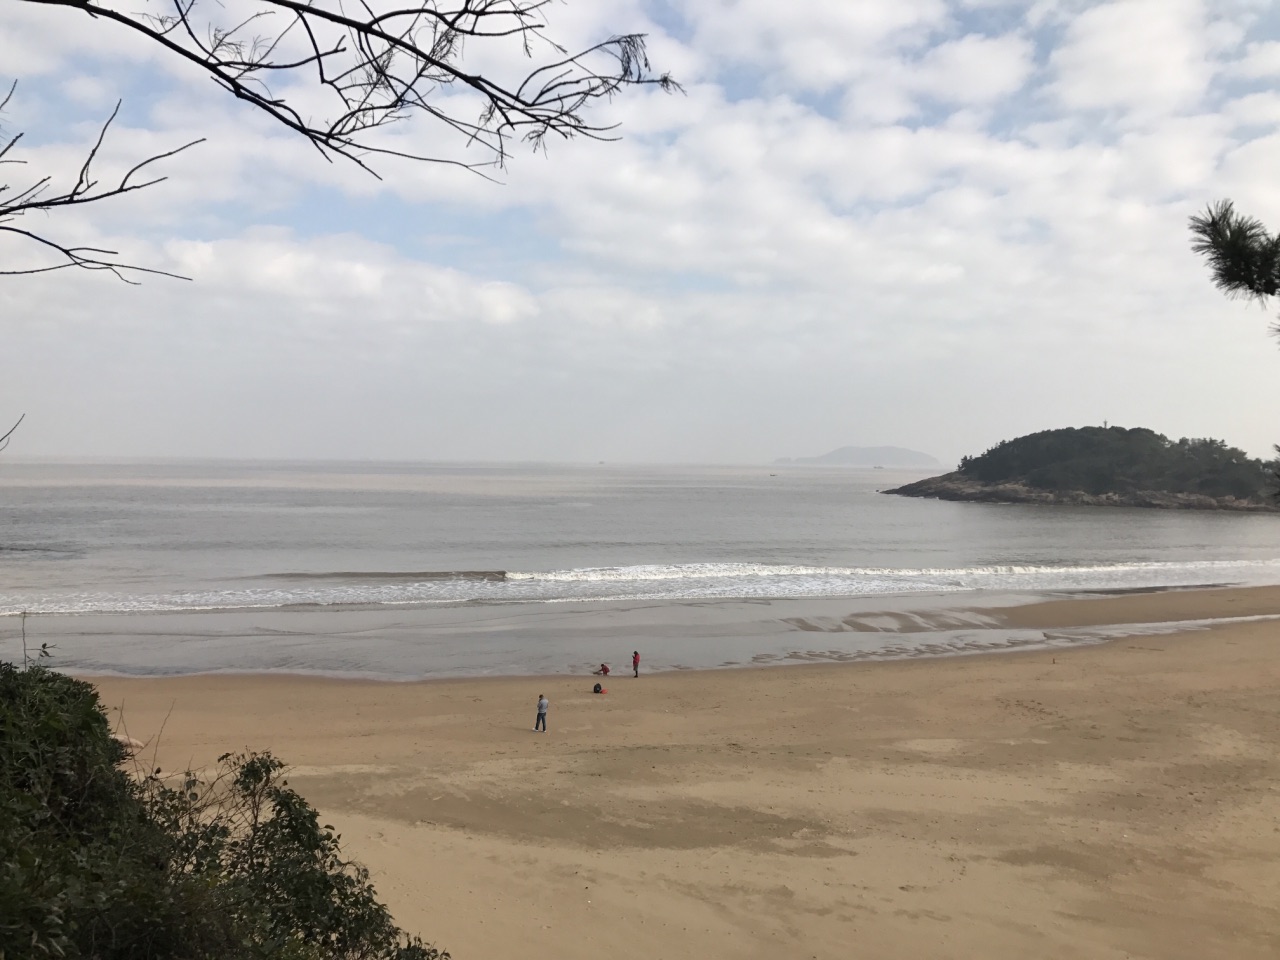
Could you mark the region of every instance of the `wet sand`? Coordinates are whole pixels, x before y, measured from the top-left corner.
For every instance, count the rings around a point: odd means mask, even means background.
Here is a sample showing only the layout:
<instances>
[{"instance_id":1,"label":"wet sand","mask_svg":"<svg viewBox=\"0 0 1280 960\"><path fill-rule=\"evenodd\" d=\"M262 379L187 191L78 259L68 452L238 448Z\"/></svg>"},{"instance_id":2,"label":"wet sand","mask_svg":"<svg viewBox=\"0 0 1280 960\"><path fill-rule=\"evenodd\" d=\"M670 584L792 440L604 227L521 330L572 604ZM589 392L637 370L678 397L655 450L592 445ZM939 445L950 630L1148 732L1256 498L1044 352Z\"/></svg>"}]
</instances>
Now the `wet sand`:
<instances>
[{"instance_id":1,"label":"wet sand","mask_svg":"<svg viewBox=\"0 0 1280 960\"><path fill-rule=\"evenodd\" d=\"M1090 604L1086 615L1070 594L1058 605L1038 603L1046 594L966 592L888 595L845 598L614 601L351 607L343 606L30 616L26 623L29 645L51 644L60 668L81 675L159 676L220 672L300 674L371 680L412 680L462 676L522 676L589 672L603 660L618 668L629 662L632 649L642 649L649 667L661 671L797 662L852 662L1097 643L1116 635L1113 626L1175 621L1149 630L1189 629L1215 617L1273 611L1266 587L1229 590L1175 590L1110 596ZM0 658L19 659L22 653L16 630L0 638Z\"/></svg>"},{"instance_id":2,"label":"wet sand","mask_svg":"<svg viewBox=\"0 0 1280 960\"><path fill-rule=\"evenodd\" d=\"M594 697L589 676L472 679L393 684L280 676L211 676L98 680L104 701L165 770L201 765L230 748L270 749L296 766L291 781L341 829L346 849L367 863L400 922L452 951L455 958L757 958L1271 958L1280 950L1280 623L1246 618L1280 616L1280 587L1139 594L961 611L991 631L1067 631L1096 625L1228 620L1193 633L1133 636L1098 645L996 655L616 676ZM801 635L884 629L823 602L813 608ZM551 700L550 734L531 733L537 694Z\"/></svg>"}]
</instances>

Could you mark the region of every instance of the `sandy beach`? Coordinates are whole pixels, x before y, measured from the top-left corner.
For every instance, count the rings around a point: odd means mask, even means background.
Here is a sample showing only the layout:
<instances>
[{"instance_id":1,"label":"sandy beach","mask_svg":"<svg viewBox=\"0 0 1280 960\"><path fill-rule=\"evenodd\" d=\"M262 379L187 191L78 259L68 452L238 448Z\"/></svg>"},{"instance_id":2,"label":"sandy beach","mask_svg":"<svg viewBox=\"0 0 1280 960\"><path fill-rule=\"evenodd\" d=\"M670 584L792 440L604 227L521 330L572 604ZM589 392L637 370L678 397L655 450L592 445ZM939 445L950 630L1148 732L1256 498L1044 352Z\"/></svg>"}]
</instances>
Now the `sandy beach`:
<instances>
[{"instance_id":1,"label":"sandy beach","mask_svg":"<svg viewBox=\"0 0 1280 960\"><path fill-rule=\"evenodd\" d=\"M381 683L256 675L97 680L104 703L165 770L204 766L228 749L269 749L295 766L291 780L341 831L347 851L367 863L400 924L464 958L975 958L1270 958L1280 954L1280 622L1244 619L1188 633L1132 636L1100 645L990 655L615 676L597 697L589 675ZM1280 586L1066 599L968 613L1012 630L1280 616ZM552 701L548 735L531 732L538 693ZM837 629L829 616L803 629Z\"/></svg>"}]
</instances>

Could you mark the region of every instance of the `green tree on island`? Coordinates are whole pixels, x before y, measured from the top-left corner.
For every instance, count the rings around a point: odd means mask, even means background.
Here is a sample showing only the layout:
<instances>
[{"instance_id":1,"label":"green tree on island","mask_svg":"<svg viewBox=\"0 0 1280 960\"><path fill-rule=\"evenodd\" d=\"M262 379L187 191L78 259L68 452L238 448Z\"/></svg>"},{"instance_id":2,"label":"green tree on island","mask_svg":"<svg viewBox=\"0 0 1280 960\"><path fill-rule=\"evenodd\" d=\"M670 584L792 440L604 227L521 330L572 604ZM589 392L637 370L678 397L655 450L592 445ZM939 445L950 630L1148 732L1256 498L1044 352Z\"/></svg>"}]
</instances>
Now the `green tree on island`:
<instances>
[{"instance_id":1,"label":"green tree on island","mask_svg":"<svg viewBox=\"0 0 1280 960\"><path fill-rule=\"evenodd\" d=\"M1111 426L1046 430L1002 442L978 456L961 458L958 474L986 484L1019 483L1046 491L1081 491L1090 494L1160 491L1248 501L1260 499L1265 493L1266 465L1220 440L1208 438L1184 438L1174 441L1149 429Z\"/></svg>"}]
</instances>

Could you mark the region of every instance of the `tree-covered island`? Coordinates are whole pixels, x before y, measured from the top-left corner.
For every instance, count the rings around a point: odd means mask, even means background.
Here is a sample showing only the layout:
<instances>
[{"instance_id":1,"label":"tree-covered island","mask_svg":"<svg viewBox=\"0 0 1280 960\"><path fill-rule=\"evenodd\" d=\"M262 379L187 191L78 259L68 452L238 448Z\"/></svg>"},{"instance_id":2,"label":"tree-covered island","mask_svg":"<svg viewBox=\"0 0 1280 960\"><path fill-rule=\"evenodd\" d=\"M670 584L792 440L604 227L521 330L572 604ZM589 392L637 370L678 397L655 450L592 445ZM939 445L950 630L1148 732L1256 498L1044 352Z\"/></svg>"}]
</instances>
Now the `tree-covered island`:
<instances>
[{"instance_id":1,"label":"tree-covered island","mask_svg":"<svg viewBox=\"0 0 1280 960\"><path fill-rule=\"evenodd\" d=\"M891 494L962 501L1123 506L1254 511L1276 511L1276 464L1249 457L1245 452L1214 439L1182 439L1175 441L1146 428L1086 427L1043 431L1004 441L976 457L963 457L956 471L883 492Z\"/></svg>"}]
</instances>

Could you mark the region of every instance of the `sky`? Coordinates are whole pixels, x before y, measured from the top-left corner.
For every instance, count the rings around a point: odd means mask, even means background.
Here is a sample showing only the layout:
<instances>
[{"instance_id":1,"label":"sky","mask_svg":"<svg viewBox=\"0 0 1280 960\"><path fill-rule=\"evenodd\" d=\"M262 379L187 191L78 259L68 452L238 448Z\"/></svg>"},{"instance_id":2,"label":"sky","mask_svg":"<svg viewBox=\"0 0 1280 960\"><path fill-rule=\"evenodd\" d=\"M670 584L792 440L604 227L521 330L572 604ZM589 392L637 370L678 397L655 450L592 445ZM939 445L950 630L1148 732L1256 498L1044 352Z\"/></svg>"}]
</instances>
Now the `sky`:
<instances>
[{"instance_id":1,"label":"sky","mask_svg":"<svg viewBox=\"0 0 1280 960\"><path fill-rule=\"evenodd\" d=\"M162 166L168 180L141 193L26 222L52 237L117 249L130 261L193 278L150 277L137 287L82 270L0 279L0 327L6 363L0 386L0 420L27 414L10 456L760 463L853 445L908 446L949 462L1032 430L1095 424L1150 427L1173 438L1213 436L1265 456L1280 439L1280 342L1267 335L1276 310L1222 297L1189 247L1186 218L1222 197L1280 229L1280 8L1267 0L803 0L567 0L547 8L548 35L575 49L623 32L646 32L653 65L676 76L683 93L636 88L591 108L591 121L618 125L619 140L550 142L543 153L516 146L496 181L440 163L377 162L378 180L348 162L334 162L222 91L196 69L116 26L64 9L0 1L0 82L19 81L0 133L23 131L23 167L0 167L0 183L70 175L118 98L124 105L100 158L104 181L152 152L207 138ZM452 132L417 116L394 130L395 143L442 157L474 157ZM475 43L466 66L510 78L530 64L501 45ZM30 249L0 242L0 261L26 264ZM286 88L321 113L326 106L301 82ZM158 0L121 0L121 9L161 9Z\"/></svg>"}]
</instances>

